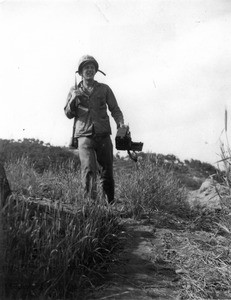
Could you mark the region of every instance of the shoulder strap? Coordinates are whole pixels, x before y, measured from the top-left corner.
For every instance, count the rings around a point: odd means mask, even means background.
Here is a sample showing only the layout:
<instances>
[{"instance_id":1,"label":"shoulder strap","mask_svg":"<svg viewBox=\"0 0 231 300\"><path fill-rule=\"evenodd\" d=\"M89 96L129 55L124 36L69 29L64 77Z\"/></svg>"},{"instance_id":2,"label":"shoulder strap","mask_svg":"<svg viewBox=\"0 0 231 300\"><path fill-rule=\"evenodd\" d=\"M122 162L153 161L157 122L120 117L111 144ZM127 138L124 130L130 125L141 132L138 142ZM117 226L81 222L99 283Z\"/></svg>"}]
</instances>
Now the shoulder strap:
<instances>
[{"instance_id":1,"label":"shoulder strap","mask_svg":"<svg viewBox=\"0 0 231 300\"><path fill-rule=\"evenodd\" d=\"M75 72L75 88L76 90L78 85L77 82L77 78L76 73L78 72Z\"/></svg>"}]
</instances>

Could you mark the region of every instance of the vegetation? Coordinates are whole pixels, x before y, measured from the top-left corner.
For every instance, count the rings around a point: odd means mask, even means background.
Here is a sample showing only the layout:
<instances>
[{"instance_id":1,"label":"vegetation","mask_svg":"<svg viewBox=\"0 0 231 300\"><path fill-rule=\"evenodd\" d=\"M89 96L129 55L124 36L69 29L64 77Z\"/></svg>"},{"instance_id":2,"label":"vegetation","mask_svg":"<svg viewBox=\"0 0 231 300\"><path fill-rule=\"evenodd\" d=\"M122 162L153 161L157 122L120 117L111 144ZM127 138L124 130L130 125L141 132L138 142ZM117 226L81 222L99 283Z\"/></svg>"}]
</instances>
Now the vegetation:
<instances>
[{"instance_id":1,"label":"vegetation","mask_svg":"<svg viewBox=\"0 0 231 300\"><path fill-rule=\"evenodd\" d=\"M230 148L225 151L222 143L222 158L226 166L225 171L221 171L207 163L203 163L197 160L186 161L183 163L173 156L161 156L154 154L143 154L138 168L131 173L125 172L122 175L120 172L118 178L122 178L124 185L121 189L121 197L125 198L132 208L133 216L137 217L146 212L158 211L158 217L155 213L156 219L155 226L162 228L171 228L169 232L162 234L163 245L160 249L156 248L156 261L164 261L170 263L179 275L179 281L178 285L180 285L179 299L188 299L192 300L199 299L231 299L231 257L230 253L231 237L231 226L230 209L226 207L219 211L202 210L201 207L190 209L186 200L187 190L198 189L203 181L207 178L212 176L217 182L230 187L230 176L231 152Z\"/></svg>"},{"instance_id":2,"label":"vegetation","mask_svg":"<svg viewBox=\"0 0 231 300\"><path fill-rule=\"evenodd\" d=\"M174 172L165 169L164 166L158 166L153 160L152 154L143 159L139 160L138 167L131 170L122 170L117 172L116 177L116 181L118 185L118 192L119 198L123 201L133 217L141 217L144 213L152 214L152 212L157 210L175 214L181 217L190 214L190 210L185 200L186 196L185 190L181 188L181 185L178 179L174 176Z\"/></svg>"},{"instance_id":3,"label":"vegetation","mask_svg":"<svg viewBox=\"0 0 231 300\"><path fill-rule=\"evenodd\" d=\"M46 170L56 169L62 169L64 165L68 164L71 159L74 168L77 169L79 165L79 161L73 153L69 151L65 148L52 146L48 143L47 145L42 141L34 139L25 139L16 141L14 140L6 140L0 139L0 161L4 163L5 162L14 161L14 162L23 157L27 157L28 161L33 167L36 171L41 173Z\"/></svg>"},{"instance_id":4,"label":"vegetation","mask_svg":"<svg viewBox=\"0 0 231 300\"><path fill-rule=\"evenodd\" d=\"M184 235L172 237L168 242L166 254L168 259L175 265L176 269L181 276L181 286L180 299L231 299L231 256L230 252L231 240L231 216L230 207L231 191L230 187L231 169L231 148L228 140L227 129L227 110L225 116L225 141L221 141L221 161L224 165L224 170L214 172L214 178L226 188L227 194L225 196L228 200L227 205L222 207L220 211L198 210L198 217L191 220L191 231L186 231ZM202 164L197 162L196 166L201 168ZM225 203L220 194L221 202ZM208 165L202 165L207 168Z\"/></svg>"},{"instance_id":5,"label":"vegetation","mask_svg":"<svg viewBox=\"0 0 231 300\"><path fill-rule=\"evenodd\" d=\"M98 203L93 204L81 198L79 179L79 173L70 167L62 172L58 169L56 173L49 170L41 174L36 172L27 159L23 158L15 163L5 164L9 180L12 184L13 194L9 199L4 209L7 250L6 257L6 287L10 296L16 299L37 299L38 295L43 299L74 298L81 292L79 288L89 287L105 272L119 242L118 236L119 228L118 220L109 207L102 205L99 198ZM43 207L40 202L45 196L57 201L55 210L52 205ZM60 203L72 204L72 211L61 211Z\"/></svg>"},{"instance_id":6,"label":"vegetation","mask_svg":"<svg viewBox=\"0 0 231 300\"><path fill-rule=\"evenodd\" d=\"M3 209L7 248L6 257L6 286L8 294L14 299L38 299L75 299L87 288L95 285L104 278L109 266L115 258L118 250L122 247L120 217L140 218L158 212L164 221L158 226L167 226L167 221L176 220L185 225L173 233L167 242L164 235L164 249L156 253L156 259L161 259L171 263L180 277L179 283L181 287L179 299L219 299L230 298L231 274L231 259L229 250L231 233L231 222L227 211L211 212L190 208L186 199L188 190L198 188L203 180L209 176L214 175L227 186L230 182L230 157L224 150L222 159L228 164L224 174L209 164L194 160L182 162L173 155L165 156L153 153L140 153L137 165L120 157L115 157L115 175L117 204L109 207L100 195L96 203L83 199L81 191L79 163L77 158L65 148L53 147L37 140L30 139L21 141L3 141L1 149L5 168L13 193ZM46 200L51 206L41 206ZM71 209L64 210L60 207L66 205Z\"/></svg>"}]
</instances>

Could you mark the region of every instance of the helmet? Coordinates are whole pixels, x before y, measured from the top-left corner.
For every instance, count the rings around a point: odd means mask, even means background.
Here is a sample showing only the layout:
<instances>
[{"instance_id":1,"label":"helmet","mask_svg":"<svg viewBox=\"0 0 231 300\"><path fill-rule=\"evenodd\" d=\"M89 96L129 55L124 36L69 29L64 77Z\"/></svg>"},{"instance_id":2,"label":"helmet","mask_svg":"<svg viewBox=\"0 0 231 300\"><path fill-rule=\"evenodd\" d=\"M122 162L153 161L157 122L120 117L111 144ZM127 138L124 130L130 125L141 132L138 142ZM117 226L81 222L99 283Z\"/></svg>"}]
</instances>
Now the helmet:
<instances>
[{"instance_id":1,"label":"helmet","mask_svg":"<svg viewBox=\"0 0 231 300\"><path fill-rule=\"evenodd\" d=\"M98 63L93 56L87 55L85 55L81 57L78 64L78 71L77 71L80 75L82 72L82 70L84 66L88 63L93 63L95 67L97 73L99 67Z\"/></svg>"}]
</instances>

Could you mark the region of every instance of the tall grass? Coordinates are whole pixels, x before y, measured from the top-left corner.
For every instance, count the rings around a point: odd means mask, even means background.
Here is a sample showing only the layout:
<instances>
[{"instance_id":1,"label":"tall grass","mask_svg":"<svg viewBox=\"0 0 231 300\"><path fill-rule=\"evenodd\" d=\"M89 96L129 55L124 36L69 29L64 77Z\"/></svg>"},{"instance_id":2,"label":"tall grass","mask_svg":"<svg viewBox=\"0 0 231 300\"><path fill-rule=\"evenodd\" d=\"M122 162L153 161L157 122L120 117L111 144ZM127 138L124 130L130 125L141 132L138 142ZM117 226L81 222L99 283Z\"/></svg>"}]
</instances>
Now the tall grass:
<instances>
[{"instance_id":1,"label":"tall grass","mask_svg":"<svg viewBox=\"0 0 231 300\"><path fill-rule=\"evenodd\" d=\"M224 237L211 232L200 231L194 232L188 232L171 234L171 238L169 238L161 252L161 258L171 263L171 265L175 267L176 272L179 276L178 287L180 287L178 299L185 300L220 299L230 299L231 295L231 269L230 240Z\"/></svg>"},{"instance_id":2,"label":"tall grass","mask_svg":"<svg viewBox=\"0 0 231 300\"><path fill-rule=\"evenodd\" d=\"M137 165L132 169L117 173L116 179L119 198L123 200L125 206L134 217L139 217L143 214L150 213L154 211L159 210L174 214L181 217L185 217L190 213L190 209L185 200L186 198L186 193L184 189L180 187L180 183L179 182L171 171L172 170L167 170L160 166L157 166L151 156L139 161Z\"/></svg>"},{"instance_id":3,"label":"tall grass","mask_svg":"<svg viewBox=\"0 0 231 300\"><path fill-rule=\"evenodd\" d=\"M171 256L172 263L175 263L181 274L181 281L182 287L180 299L200 300L201 299L231 299L231 257L230 253L231 239L231 213L230 209L231 193L231 149L228 137L228 114L226 109L225 114L225 140L221 141L220 152L221 159L218 163L223 163L223 171L219 181L225 188L226 193L223 195L219 194L222 204L222 208L219 214L215 212L207 211L206 214L210 219L210 223L208 227L211 231L207 234L202 231L197 233L197 239L185 238L184 245L177 252L175 246ZM205 214L198 217L205 218Z\"/></svg>"},{"instance_id":4,"label":"tall grass","mask_svg":"<svg viewBox=\"0 0 231 300\"><path fill-rule=\"evenodd\" d=\"M49 169L41 173L37 173L26 157L16 162L8 162L5 167L13 194L8 200L4 209L4 226L6 233L6 243L7 247L5 264L6 276L6 285L9 296L16 299L34 299L81 299L81 294L86 287L93 286L104 276L113 257L120 245L119 233L120 228L118 215L113 207L106 205L101 198L95 203L83 199L80 180L80 172L72 167L72 163L61 166L57 169ZM116 190L116 197L119 201L115 208L121 207L122 212L135 218L140 218L144 214L150 214L154 211L165 212L183 218L194 215L186 201L187 193L171 170L157 165L150 155L140 160L133 168L125 169L118 169L115 174ZM229 241L206 244L203 248L193 240L182 240L181 249L176 249L174 244L166 246L168 257L177 269L181 269L181 282L182 286L181 299L212 299L219 288L229 293L230 279L230 266ZM218 225L225 227L228 234L230 240L231 224L226 215L223 222ZM52 205L45 207L41 205L42 199L57 205L55 210ZM58 204L69 205L73 211L63 211ZM211 233L214 241L219 231ZM215 276L213 280L213 269Z\"/></svg>"},{"instance_id":5,"label":"tall grass","mask_svg":"<svg viewBox=\"0 0 231 300\"><path fill-rule=\"evenodd\" d=\"M5 271L6 289L9 296L16 299L31 299L41 297L41 299L73 299L82 292L84 288L92 285L103 276L119 242L118 236L120 228L116 216L108 206L103 205L100 199L94 205L81 197L79 174L74 173L71 166L57 173L49 171L38 175L25 157L20 161L6 165L7 175L14 193L8 200L4 208L4 225L6 236L6 249ZM76 212L65 212L57 205L55 210L52 206L43 206L39 203L39 199L49 198L57 202L75 204ZM38 204L30 202L34 199Z\"/></svg>"},{"instance_id":6,"label":"tall grass","mask_svg":"<svg viewBox=\"0 0 231 300\"><path fill-rule=\"evenodd\" d=\"M11 189L17 194L22 194L29 197L44 198L49 198L55 200L59 200L63 202L68 203L79 202L81 199L81 186L80 171L75 169L73 166L72 161L65 165L64 164L62 169L61 166L56 170L53 168L46 170L42 173L38 173L30 162L27 157L23 157L14 161L9 161L6 165L7 172L8 178L11 184Z\"/></svg>"}]
</instances>

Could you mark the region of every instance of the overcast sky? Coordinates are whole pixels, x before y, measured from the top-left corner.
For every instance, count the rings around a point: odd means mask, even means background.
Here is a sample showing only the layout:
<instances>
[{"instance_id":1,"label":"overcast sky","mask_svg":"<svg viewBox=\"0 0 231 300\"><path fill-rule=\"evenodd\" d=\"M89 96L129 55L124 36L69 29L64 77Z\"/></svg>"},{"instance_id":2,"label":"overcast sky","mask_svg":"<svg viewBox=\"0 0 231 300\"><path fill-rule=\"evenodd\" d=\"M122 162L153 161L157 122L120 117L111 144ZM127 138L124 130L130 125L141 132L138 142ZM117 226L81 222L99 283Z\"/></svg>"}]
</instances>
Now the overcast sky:
<instances>
[{"instance_id":1,"label":"overcast sky","mask_svg":"<svg viewBox=\"0 0 231 300\"><path fill-rule=\"evenodd\" d=\"M0 99L1 103L0 138L9 139L36 138L55 145L68 146L72 129L72 120L67 119L63 110L69 89L74 83L74 75L80 57L84 54L91 54L98 60L100 67L108 76L97 73L96 80L107 84L111 87L124 114L125 122L130 125L133 141L144 141L144 151L168 154L174 154L183 160L191 158L213 163L219 159L219 139L224 128L224 111L226 105L231 115L230 97L231 93L231 0L111 0L35 1L31 0L15 1L0 1L0 34L1 38L0 57ZM116 127L114 120L110 120L113 131L112 139L114 143Z\"/></svg>"}]
</instances>

